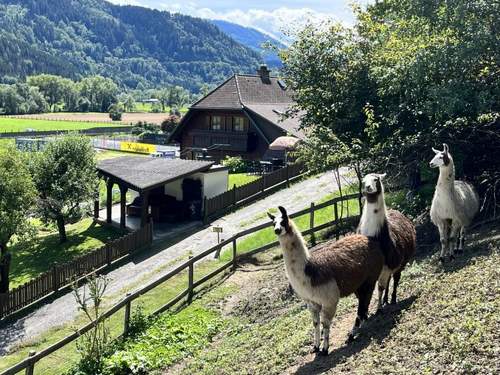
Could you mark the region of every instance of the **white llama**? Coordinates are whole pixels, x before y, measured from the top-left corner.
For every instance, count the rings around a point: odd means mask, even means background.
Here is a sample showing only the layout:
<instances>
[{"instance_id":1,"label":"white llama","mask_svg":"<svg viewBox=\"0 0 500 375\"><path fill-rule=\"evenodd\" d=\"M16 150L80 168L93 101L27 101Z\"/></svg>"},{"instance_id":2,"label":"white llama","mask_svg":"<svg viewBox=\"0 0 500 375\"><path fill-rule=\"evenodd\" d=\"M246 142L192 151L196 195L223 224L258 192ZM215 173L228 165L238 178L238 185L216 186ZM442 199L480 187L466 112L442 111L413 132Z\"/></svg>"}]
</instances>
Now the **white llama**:
<instances>
[{"instance_id":1,"label":"white llama","mask_svg":"<svg viewBox=\"0 0 500 375\"><path fill-rule=\"evenodd\" d=\"M443 144L444 150L440 151L433 148L435 155L430 163L430 167L435 168L439 167L439 176L431 207L430 213L431 221L439 228L441 246L440 261L445 263L447 255L453 260L453 248L455 247L457 253L462 253L466 228L472 221L479 210L479 197L473 186L467 182L455 180L455 171L453 159L449 152L449 148L447 144ZM459 236L457 245L457 235Z\"/></svg>"},{"instance_id":2,"label":"white llama","mask_svg":"<svg viewBox=\"0 0 500 375\"><path fill-rule=\"evenodd\" d=\"M378 311L380 313L383 303L388 303L388 293L391 276L393 277L393 287L391 303L396 303L397 289L402 272L408 262L414 255L416 248L416 233L415 228L411 221L397 210L387 210L385 202L384 191L382 180L386 174L368 174L363 178L362 185L362 194L366 198L357 232L357 233L365 235L380 242L380 246L385 260L383 268L378 280Z\"/></svg>"},{"instance_id":3,"label":"white llama","mask_svg":"<svg viewBox=\"0 0 500 375\"><path fill-rule=\"evenodd\" d=\"M314 331L314 342L313 351L318 352L320 345L320 317L323 330L323 346L320 354L327 355L329 346L329 336L331 321L336 312L337 304L340 298L355 293L359 301L357 317L353 328L348 338L352 340L361 324L367 318L369 305L375 284L383 266L384 259L378 242L374 241L363 235L354 235L345 237L338 241L331 241L321 245L309 252L301 234L283 207L279 207L281 214L279 218L268 213L274 225L274 230L278 237L283 252L286 274L294 290L298 296L305 300L312 315Z\"/></svg>"}]
</instances>

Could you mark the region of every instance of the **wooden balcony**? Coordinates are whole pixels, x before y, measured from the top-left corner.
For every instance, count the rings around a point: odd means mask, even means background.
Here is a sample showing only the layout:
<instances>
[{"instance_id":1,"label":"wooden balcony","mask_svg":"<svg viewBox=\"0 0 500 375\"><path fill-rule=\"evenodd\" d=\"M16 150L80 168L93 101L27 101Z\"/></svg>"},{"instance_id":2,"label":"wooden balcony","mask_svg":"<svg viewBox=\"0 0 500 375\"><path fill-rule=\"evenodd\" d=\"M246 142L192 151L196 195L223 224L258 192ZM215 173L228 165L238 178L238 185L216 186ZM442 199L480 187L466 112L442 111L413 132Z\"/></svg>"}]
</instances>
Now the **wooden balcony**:
<instances>
[{"instance_id":1,"label":"wooden balcony","mask_svg":"<svg viewBox=\"0 0 500 375\"><path fill-rule=\"evenodd\" d=\"M193 147L206 148L213 147L218 150L223 150L241 152L248 152L248 140L249 138L248 133L240 132L219 131L195 129L190 132L190 133L193 138ZM213 145L228 145L226 146L220 146L216 147Z\"/></svg>"}]
</instances>

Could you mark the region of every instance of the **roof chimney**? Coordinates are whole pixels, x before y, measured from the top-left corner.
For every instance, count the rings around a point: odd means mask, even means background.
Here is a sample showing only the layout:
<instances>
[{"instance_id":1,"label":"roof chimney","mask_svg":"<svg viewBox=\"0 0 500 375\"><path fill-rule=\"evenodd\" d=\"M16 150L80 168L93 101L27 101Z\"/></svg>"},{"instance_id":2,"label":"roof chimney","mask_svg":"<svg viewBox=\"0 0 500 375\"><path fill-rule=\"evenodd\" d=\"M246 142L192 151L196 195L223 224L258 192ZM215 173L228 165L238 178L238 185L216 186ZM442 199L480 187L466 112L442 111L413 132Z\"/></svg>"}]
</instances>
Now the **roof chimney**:
<instances>
[{"instance_id":1,"label":"roof chimney","mask_svg":"<svg viewBox=\"0 0 500 375\"><path fill-rule=\"evenodd\" d=\"M271 83L270 78L270 70L266 67L268 66L264 64L260 66L260 67L257 71L257 73L260 77L263 83L268 84L270 84Z\"/></svg>"}]
</instances>

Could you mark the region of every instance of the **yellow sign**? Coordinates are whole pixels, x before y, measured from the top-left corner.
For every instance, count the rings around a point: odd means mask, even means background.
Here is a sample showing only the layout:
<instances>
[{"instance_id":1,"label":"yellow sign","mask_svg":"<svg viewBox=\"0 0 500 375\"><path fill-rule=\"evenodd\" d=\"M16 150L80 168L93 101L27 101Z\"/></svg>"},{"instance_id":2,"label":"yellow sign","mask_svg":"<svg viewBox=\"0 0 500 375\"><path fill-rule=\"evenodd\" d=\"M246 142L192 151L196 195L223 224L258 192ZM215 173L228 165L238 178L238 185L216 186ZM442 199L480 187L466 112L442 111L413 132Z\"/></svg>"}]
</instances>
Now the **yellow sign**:
<instances>
[{"instance_id":1,"label":"yellow sign","mask_svg":"<svg viewBox=\"0 0 500 375\"><path fill-rule=\"evenodd\" d=\"M150 154L156 152L156 145L140 143L132 142L126 142L122 141L120 145L120 150L128 152L139 153Z\"/></svg>"}]
</instances>

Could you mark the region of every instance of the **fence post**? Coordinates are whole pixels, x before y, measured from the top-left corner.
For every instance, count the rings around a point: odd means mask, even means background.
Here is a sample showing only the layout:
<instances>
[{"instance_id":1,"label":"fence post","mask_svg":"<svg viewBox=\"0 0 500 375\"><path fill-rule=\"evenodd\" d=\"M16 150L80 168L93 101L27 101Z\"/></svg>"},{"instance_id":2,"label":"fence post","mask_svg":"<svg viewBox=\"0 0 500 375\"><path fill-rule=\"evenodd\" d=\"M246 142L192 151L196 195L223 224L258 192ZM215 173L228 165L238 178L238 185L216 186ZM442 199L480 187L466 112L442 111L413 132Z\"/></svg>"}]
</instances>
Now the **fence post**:
<instances>
[{"instance_id":1,"label":"fence post","mask_svg":"<svg viewBox=\"0 0 500 375\"><path fill-rule=\"evenodd\" d=\"M236 203L236 184L233 184L232 194L233 200L233 205L237 204Z\"/></svg>"},{"instance_id":2,"label":"fence post","mask_svg":"<svg viewBox=\"0 0 500 375\"><path fill-rule=\"evenodd\" d=\"M58 291L59 284L58 275L57 265L54 265L52 268L53 287L53 291L56 292Z\"/></svg>"},{"instance_id":3,"label":"fence post","mask_svg":"<svg viewBox=\"0 0 500 375\"><path fill-rule=\"evenodd\" d=\"M233 265L232 266L232 270L235 271L237 266L237 250L236 237L235 237L232 242L232 257L233 255L232 261Z\"/></svg>"},{"instance_id":4,"label":"fence post","mask_svg":"<svg viewBox=\"0 0 500 375\"><path fill-rule=\"evenodd\" d=\"M189 265L188 274L188 303L191 303L193 295L194 272L194 264L192 261ZM194 257L191 255L190 254L189 259L191 259Z\"/></svg>"},{"instance_id":5,"label":"fence post","mask_svg":"<svg viewBox=\"0 0 500 375\"><path fill-rule=\"evenodd\" d=\"M110 266L112 262L112 248L110 243L109 243L105 245L106 249L106 262L108 266Z\"/></svg>"},{"instance_id":6,"label":"fence post","mask_svg":"<svg viewBox=\"0 0 500 375\"><path fill-rule=\"evenodd\" d=\"M310 228L312 232L311 235L311 242L313 246L316 244L315 232L313 230L314 226L315 206L314 202L311 202L310 211Z\"/></svg>"},{"instance_id":7,"label":"fence post","mask_svg":"<svg viewBox=\"0 0 500 375\"><path fill-rule=\"evenodd\" d=\"M37 353L34 351L29 351L28 358L29 362L25 372L26 375L33 375L34 373L34 368L35 362L30 359Z\"/></svg>"},{"instance_id":8,"label":"fence post","mask_svg":"<svg viewBox=\"0 0 500 375\"><path fill-rule=\"evenodd\" d=\"M335 201L334 204L334 220L336 224L335 225L335 235L337 241L340 238L338 226L338 208L337 201Z\"/></svg>"},{"instance_id":9,"label":"fence post","mask_svg":"<svg viewBox=\"0 0 500 375\"><path fill-rule=\"evenodd\" d=\"M261 178L261 183L262 181L261 188L261 189L263 193L265 189L265 185L267 184L265 184L266 180L265 182L266 177L265 176L267 175L263 174Z\"/></svg>"},{"instance_id":10,"label":"fence post","mask_svg":"<svg viewBox=\"0 0 500 375\"><path fill-rule=\"evenodd\" d=\"M289 165L287 165L286 168L286 173L287 187L290 187L290 180Z\"/></svg>"},{"instance_id":11,"label":"fence post","mask_svg":"<svg viewBox=\"0 0 500 375\"><path fill-rule=\"evenodd\" d=\"M129 293L126 294L126 299L127 301L125 307L124 323L124 327L123 336L126 336L128 333L130 326L131 305L131 300L129 299L131 295L130 291Z\"/></svg>"}]
</instances>

